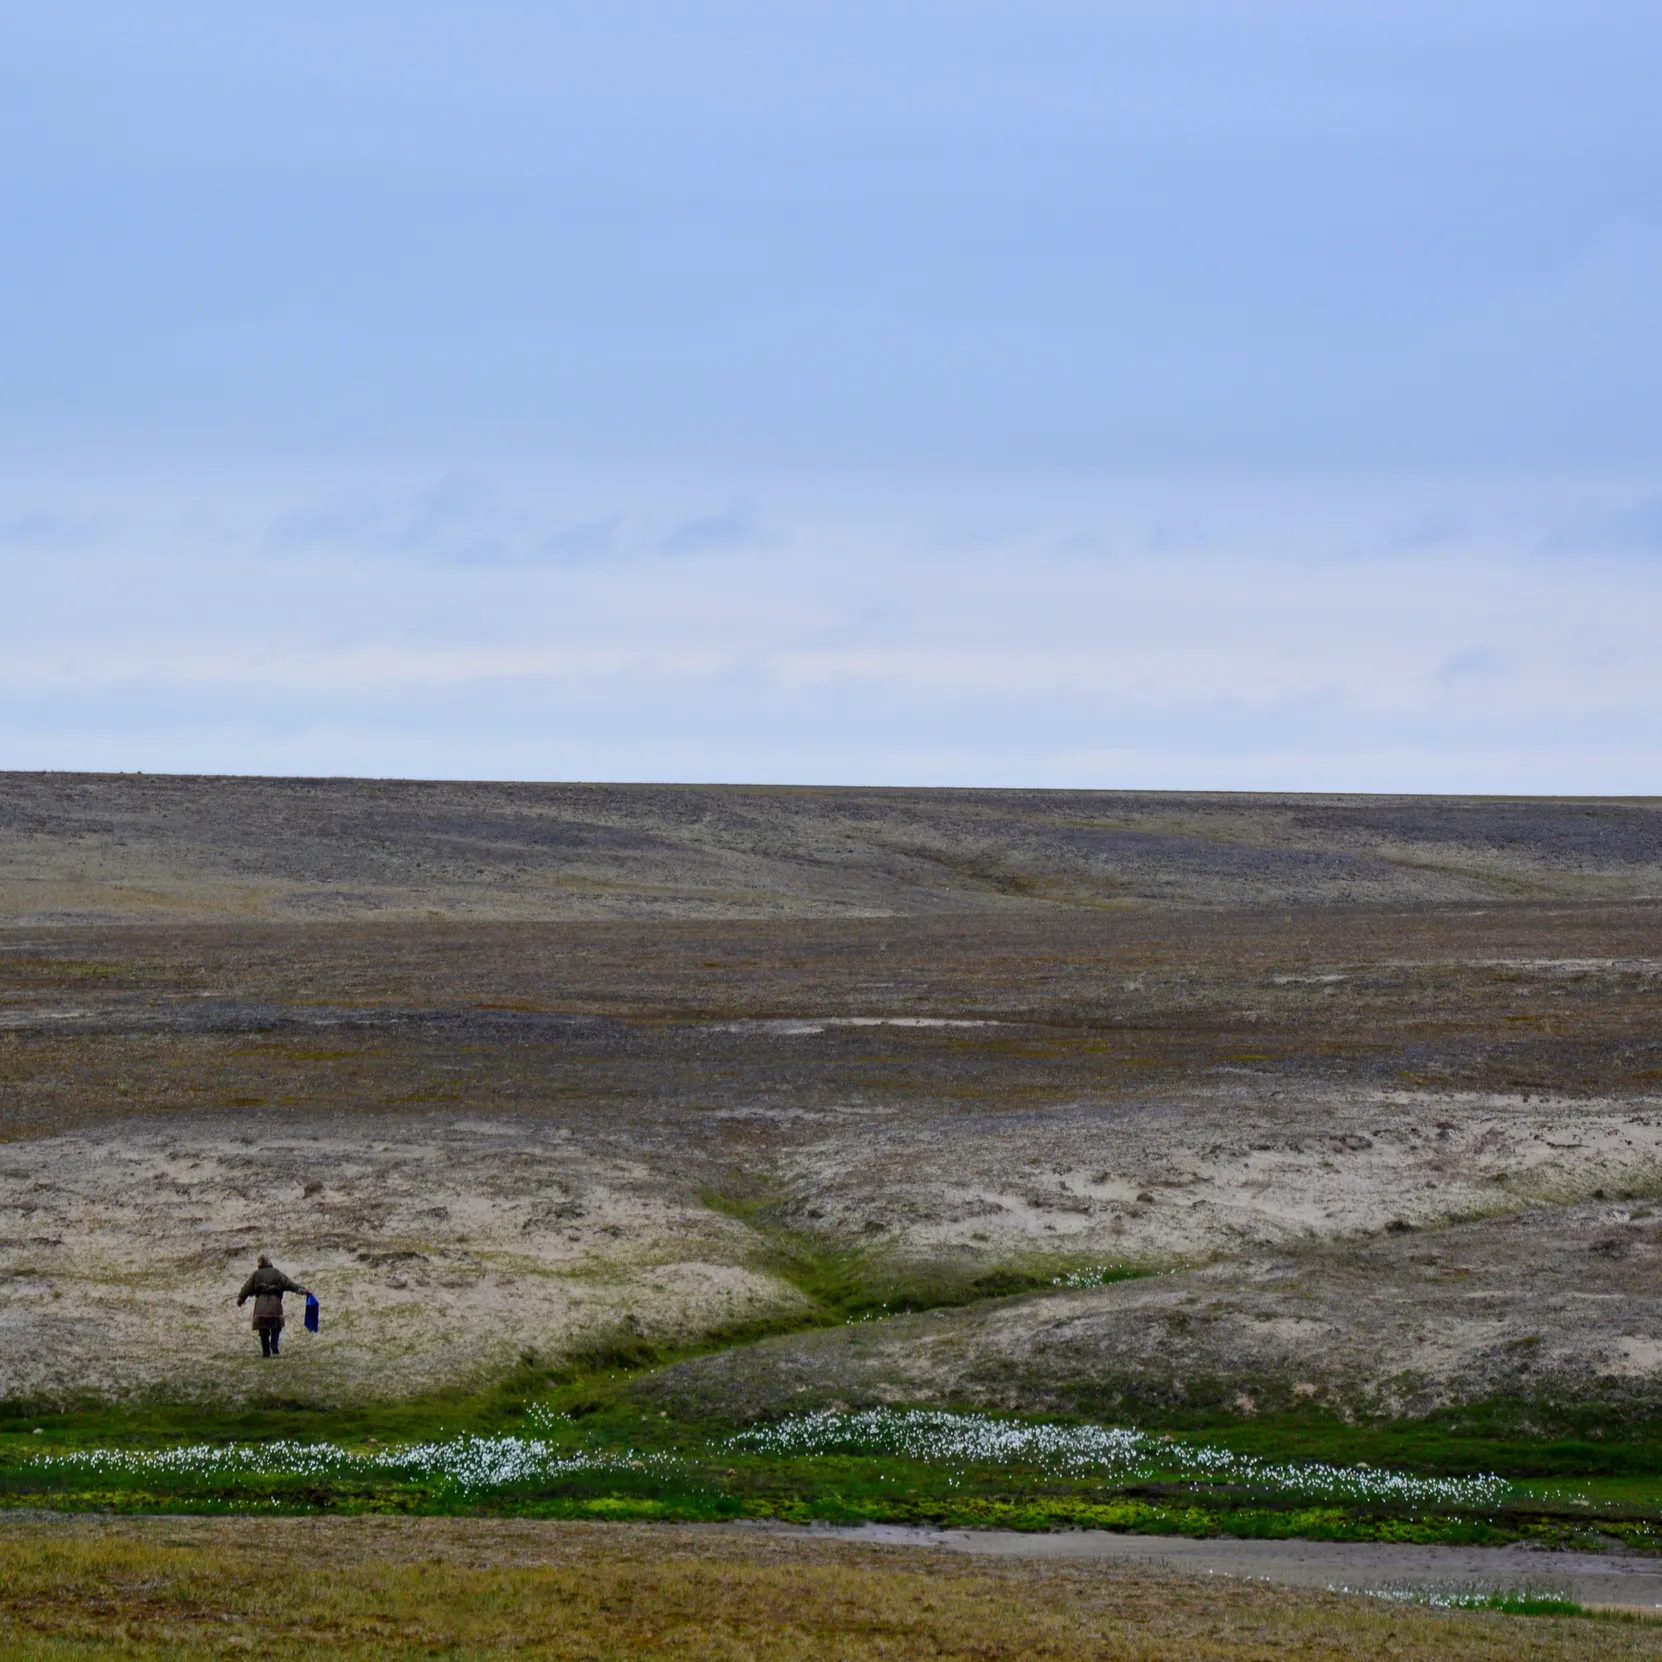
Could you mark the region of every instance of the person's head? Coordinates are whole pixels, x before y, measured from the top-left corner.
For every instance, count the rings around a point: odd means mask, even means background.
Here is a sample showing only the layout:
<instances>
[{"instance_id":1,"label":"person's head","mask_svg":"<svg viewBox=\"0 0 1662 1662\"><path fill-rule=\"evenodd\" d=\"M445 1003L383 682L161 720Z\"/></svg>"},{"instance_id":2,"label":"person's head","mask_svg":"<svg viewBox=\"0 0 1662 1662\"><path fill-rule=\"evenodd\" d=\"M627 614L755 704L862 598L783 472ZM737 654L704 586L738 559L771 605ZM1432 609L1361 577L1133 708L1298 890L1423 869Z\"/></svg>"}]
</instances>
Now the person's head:
<instances>
[{"instance_id":1,"label":"person's head","mask_svg":"<svg viewBox=\"0 0 1662 1662\"><path fill-rule=\"evenodd\" d=\"M263 1253L258 1256L258 1268L271 1267L271 1261L269 1257Z\"/></svg>"}]
</instances>

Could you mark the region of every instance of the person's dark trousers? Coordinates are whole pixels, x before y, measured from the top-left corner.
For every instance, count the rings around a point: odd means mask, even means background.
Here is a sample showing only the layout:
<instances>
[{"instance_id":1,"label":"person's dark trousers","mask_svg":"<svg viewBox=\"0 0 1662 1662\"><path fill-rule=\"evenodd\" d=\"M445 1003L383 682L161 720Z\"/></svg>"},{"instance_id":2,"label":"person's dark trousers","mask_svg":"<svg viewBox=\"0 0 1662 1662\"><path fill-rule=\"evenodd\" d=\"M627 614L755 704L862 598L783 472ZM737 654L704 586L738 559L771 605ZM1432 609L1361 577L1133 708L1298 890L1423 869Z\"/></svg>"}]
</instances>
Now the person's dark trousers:
<instances>
[{"instance_id":1,"label":"person's dark trousers","mask_svg":"<svg viewBox=\"0 0 1662 1662\"><path fill-rule=\"evenodd\" d=\"M280 1326L267 1327L263 1326L258 1331L262 1346L262 1357L275 1357L279 1356Z\"/></svg>"}]
</instances>

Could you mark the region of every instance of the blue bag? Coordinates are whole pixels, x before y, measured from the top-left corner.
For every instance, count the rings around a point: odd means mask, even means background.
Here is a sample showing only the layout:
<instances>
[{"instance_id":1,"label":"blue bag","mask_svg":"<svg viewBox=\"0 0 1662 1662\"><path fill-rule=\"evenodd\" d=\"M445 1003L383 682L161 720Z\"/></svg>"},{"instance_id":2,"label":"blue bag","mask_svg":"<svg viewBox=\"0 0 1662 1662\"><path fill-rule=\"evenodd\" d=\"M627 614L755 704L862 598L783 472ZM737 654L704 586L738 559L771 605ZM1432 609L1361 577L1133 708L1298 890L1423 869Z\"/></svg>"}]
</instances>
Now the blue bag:
<instances>
[{"instance_id":1,"label":"blue bag","mask_svg":"<svg viewBox=\"0 0 1662 1662\"><path fill-rule=\"evenodd\" d=\"M314 1294L308 1293L306 1299L304 1318L304 1324L307 1330L313 1333L318 1333L320 1325L320 1309L319 1302Z\"/></svg>"}]
</instances>

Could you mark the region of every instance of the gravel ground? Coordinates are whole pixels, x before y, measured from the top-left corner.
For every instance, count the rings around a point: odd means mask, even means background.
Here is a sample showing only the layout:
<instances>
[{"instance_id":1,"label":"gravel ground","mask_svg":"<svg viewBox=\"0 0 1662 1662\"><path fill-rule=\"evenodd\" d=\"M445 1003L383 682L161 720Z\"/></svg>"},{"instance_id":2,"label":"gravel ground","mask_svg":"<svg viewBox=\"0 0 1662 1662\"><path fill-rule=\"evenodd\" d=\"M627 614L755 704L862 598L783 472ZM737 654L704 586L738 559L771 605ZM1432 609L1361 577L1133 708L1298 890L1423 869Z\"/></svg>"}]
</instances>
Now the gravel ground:
<instances>
[{"instance_id":1,"label":"gravel ground","mask_svg":"<svg viewBox=\"0 0 1662 1662\"><path fill-rule=\"evenodd\" d=\"M952 1551L979 1558L1132 1564L1203 1575L1398 1598L1443 1599L1502 1591L1565 1597L1593 1609L1662 1615L1662 1566L1651 1556L1618 1552L1594 1554L1517 1546L1494 1548L1277 1540L1197 1539L1127 1535L1104 1531L1034 1533L993 1530L941 1530L882 1525L854 1527L765 1525L765 1532L868 1544Z\"/></svg>"}]
</instances>

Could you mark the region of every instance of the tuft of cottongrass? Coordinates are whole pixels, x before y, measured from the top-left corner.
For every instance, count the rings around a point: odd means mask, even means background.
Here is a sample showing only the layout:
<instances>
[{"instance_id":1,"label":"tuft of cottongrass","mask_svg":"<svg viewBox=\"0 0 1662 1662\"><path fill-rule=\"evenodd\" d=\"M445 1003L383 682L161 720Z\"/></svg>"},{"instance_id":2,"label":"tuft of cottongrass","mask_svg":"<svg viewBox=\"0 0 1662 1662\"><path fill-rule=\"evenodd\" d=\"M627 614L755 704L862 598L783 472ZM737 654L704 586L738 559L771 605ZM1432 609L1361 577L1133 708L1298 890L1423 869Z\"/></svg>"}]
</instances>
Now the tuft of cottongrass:
<instances>
[{"instance_id":1,"label":"tuft of cottongrass","mask_svg":"<svg viewBox=\"0 0 1662 1662\"><path fill-rule=\"evenodd\" d=\"M1489 1611L1528 1616L1579 1616L1589 1614L1580 1602L1561 1589L1531 1585L1481 1588L1464 1584L1420 1585L1404 1586L1330 1587L1330 1591L1357 1592L1394 1602L1420 1604L1442 1609Z\"/></svg>"},{"instance_id":2,"label":"tuft of cottongrass","mask_svg":"<svg viewBox=\"0 0 1662 1662\"><path fill-rule=\"evenodd\" d=\"M588 1471L655 1468L676 1464L664 1455L627 1449L601 1451L560 1449L538 1438L464 1436L372 1450L347 1449L332 1443L306 1443L284 1440L258 1444L198 1444L152 1451L84 1450L39 1456L29 1463L39 1469L82 1472L106 1478L275 1477L312 1477L373 1474L442 1481L469 1493L485 1492L527 1481Z\"/></svg>"},{"instance_id":3,"label":"tuft of cottongrass","mask_svg":"<svg viewBox=\"0 0 1662 1662\"><path fill-rule=\"evenodd\" d=\"M1021 1422L947 1411L875 1409L856 1412L820 1411L741 1431L728 1439L729 1448L797 1458L829 1453L887 1455L939 1466L1023 1466L1070 1476L1132 1477L1166 1475L1235 1483L1269 1491L1351 1502L1374 1502L1482 1509L1494 1506L1508 1494L1511 1485L1497 1475L1430 1479L1379 1469L1356 1469L1319 1462L1273 1462L1214 1446L1170 1442L1130 1428Z\"/></svg>"},{"instance_id":4,"label":"tuft of cottongrass","mask_svg":"<svg viewBox=\"0 0 1662 1662\"><path fill-rule=\"evenodd\" d=\"M1098 1265L1083 1268L1052 1278L1051 1286L1072 1289L1087 1289L1100 1287L1123 1279L1128 1274L1124 1266L1114 1265Z\"/></svg>"},{"instance_id":5,"label":"tuft of cottongrass","mask_svg":"<svg viewBox=\"0 0 1662 1662\"><path fill-rule=\"evenodd\" d=\"M946 1468L954 1487L967 1467L998 1466L1076 1477L1133 1478L1158 1475L1236 1484L1265 1492L1319 1500L1484 1510L1504 1500L1511 1486L1497 1475L1431 1479L1374 1468L1350 1468L1318 1462L1272 1462L1219 1447L1171 1442L1131 1428L1024 1422L950 1411L879 1409L856 1412L820 1411L742 1430L713 1445L714 1451L798 1459L829 1455L869 1455ZM155 1450L97 1449L38 1454L26 1463L39 1470L121 1479L370 1476L438 1481L470 1495L582 1472L634 1470L668 1474L687 1469L678 1456L649 1450L576 1448L538 1436L466 1435L365 1450L326 1442L204 1443ZM533 1412L532 1427L552 1433L570 1423L547 1409Z\"/></svg>"}]
</instances>

